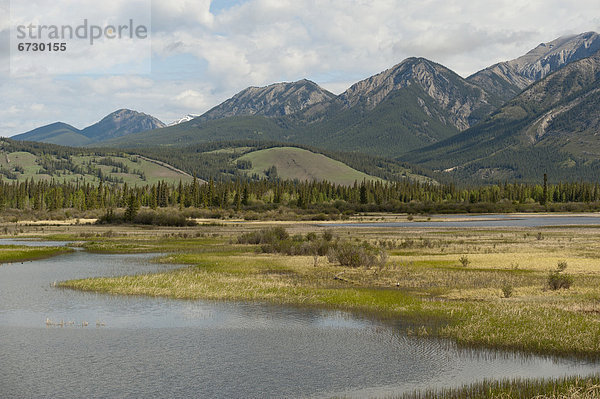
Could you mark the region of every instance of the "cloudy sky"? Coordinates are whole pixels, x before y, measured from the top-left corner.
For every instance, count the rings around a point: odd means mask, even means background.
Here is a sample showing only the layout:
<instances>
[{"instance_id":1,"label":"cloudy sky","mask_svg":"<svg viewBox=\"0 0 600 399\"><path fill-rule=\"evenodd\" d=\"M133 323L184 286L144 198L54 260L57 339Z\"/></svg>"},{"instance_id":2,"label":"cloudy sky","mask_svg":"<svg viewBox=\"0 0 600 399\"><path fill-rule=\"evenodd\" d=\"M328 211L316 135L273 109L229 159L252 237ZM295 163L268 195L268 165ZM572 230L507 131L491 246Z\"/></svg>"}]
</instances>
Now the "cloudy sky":
<instances>
[{"instance_id":1,"label":"cloudy sky","mask_svg":"<svg viewBox=\"0 0 600 399\"><path fill-rule=\"evenodd\" d=\"M11 136L58 120L83 128L118 108L130 108L153 115L168 123L188 113L201 114L246 87L307 78L335 93L340 93L353 83L388 68L410 56L421 56L445 65L464 77L494 63L518 57L539 44L563 35L600 30L600 2L596 0L318 0L103 0L0 0L0 136ZM91 47L78 52L76 44L46 63L15 50L15 27L19 24L79 24L85 19L102 26L134 20L150 25L151 35L147 40L134 42L101 39Z\"/></svg>"}]
</instances>

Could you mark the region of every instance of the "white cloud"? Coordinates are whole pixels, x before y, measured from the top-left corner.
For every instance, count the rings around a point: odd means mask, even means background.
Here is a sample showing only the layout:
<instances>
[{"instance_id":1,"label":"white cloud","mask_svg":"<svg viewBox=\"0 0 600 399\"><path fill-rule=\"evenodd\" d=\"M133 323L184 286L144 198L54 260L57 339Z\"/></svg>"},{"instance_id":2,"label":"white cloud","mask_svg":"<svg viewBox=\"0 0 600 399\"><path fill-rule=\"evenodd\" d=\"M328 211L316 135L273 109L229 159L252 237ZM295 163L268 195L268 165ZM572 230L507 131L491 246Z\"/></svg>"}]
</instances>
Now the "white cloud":
<instances>
[{"instance_id":1,"label":"white cloud","mask_svg":"<svg viewBox=\"0 0 600 399\"><path fill-rule=\"evenodd\" d=\"M82 76L53 77L43 75L27 79L0 80L3 92L0 108L14 113L1 112L0 134L14 134L39 125L60 120L82 127L94 122L115 109L125 107L149 113L167 122L187 113L201 113L248 86L308 78L337 94L354 82L390 67L410 56L423 56L446 66L465 76L494 63L517 57L539 44L565 34L600 29L600 3L596 0L535 0L524 2L509 0L468 1L458 0L248 0L212 15L209 0L153 1L153 24L152 49L161 62L160 72L148 75ZM87 16L113 15L119 18L136 13L130 2L112 0L97 2L90 0L85 11L80 0L64 0L45 19L80 19L83 10ZM109 54L111 48L98 46L96 54L82 54L77 60L83 70L95 65L100 72L143 56L140 52L122 50L119 54ZM181 55L193 56L199 61L190 65L180 64ZM42 4L50 4L50 0L35 0L24 4L34 8ZM45 109L31 114L31 104L44 104ZM184 77L168 73L170 69L186 72Z\"/></svg>"},{"instance_id":2,"label":"white cloud","mask_svg":"<svg viewBox=\"0 0 600 399\"><path fill-rule=\"evenodd\" d=\"M100 77L96 78L86 77L81 80L84 85L87 85L88 90L92 92L91 94L100 96L111 95L123 91L136 91L140 89L145 89L153 87L153 80L145 77L135 76L120 75L116 76Z\"/></svg>"},{"instance_id":3,"label":"white cloud","mask_svg":"<svg viewBox=\"0 0 600 399\"><path fill-rule=\"evenodd\" d=\"M209 104L207 103L206 99L200 92L193 90L185 90L177 95L174 99L174 104L184 107L191 110L198 109L202 109L206 108Z\"/></svg>"},{"instance_id":4,"label":"white cloud","mask_svg":"<svg viewBox=\"0 0 600 399\"><path fill-rule=\"evenodd\" d=\"M12 1L10 9L11 49L11 75L16 76L34 76L42 74L79 74L83 73L106 74L128 72L142 73L150 71L151 43L144 30L151 30L151 0L131 0L127 2L112 0L100 2L93 0L61 0L61 6L57 7L56 2L45 0L33 0L26 2ZM19 44L26 45L33 42L43 42L44 48L40 51L16 51ZM54 49L50 51L45 46L49 41L54 44L65 43L64 50Z\"/></svg>"},{"instance_id":5,"label":"white cloud","mask_svg":"<svg viewBox=\"0 0 600 399\"><path fill-rule=\"evenodd\" d=\"M32 112L42 112L46 110L46 108L44 104L34 103L29 107Z\"/></svg>"}]
</instances>

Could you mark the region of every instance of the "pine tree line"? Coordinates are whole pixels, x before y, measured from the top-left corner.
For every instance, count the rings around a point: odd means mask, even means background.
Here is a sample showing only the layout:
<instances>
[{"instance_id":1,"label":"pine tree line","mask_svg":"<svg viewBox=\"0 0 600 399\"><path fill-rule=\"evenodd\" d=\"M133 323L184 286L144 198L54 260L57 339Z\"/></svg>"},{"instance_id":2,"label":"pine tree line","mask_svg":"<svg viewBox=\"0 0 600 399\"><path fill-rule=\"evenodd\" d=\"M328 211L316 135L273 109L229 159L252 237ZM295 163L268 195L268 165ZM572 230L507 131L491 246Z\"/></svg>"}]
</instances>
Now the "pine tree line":
<instances>
[{"instance_id":1,"label":"pine tree line","mask_svg":"<svg viewBox=\"0 0 600 399\"><path fill-rule=\"evenodd\" d=\"M157 184L131 187L126 184L119 185L101 182L97 185L83 182L35 181L31 179L24 182L9 182L0 180L0 208L47 210L70 208L85 210L113 208L125 208L133 201L140 206L155 209L164 207L241 209L250 205L263 205L274 208L280 205L302 208L329 205L340 207L346 204L356 206L371 206L381 210L399 210L406 209L403 204L429 204L433 206L448 204L491 204L514 203L522 204L535 203L549 205L553 203L600 203L600 187L598 183L575 182L554 184L537 184L503 183L492 185L472 187L459 187L453 184L433 184L410 181L388 182L365 181L349 186L338 185L327 182L304 182L267 179L256 181L241 180L231 181L210 181L204 185L197 178L188 183L170 184L162 181Z\"/></svg>"}]
</instances>

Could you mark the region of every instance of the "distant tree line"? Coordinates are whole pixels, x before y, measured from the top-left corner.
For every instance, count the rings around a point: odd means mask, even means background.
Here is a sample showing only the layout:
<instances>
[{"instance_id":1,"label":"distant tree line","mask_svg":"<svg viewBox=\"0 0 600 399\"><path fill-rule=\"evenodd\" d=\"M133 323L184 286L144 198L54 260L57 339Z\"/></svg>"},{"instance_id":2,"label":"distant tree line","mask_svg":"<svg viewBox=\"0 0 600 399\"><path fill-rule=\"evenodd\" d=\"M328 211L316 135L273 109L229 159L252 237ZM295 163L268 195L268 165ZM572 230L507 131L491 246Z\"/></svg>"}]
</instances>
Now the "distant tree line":
<instances>
[{"instance_id":1,"label":"distant tree line","mask_svg":"<svg viewBox=\"0 0 600 399\"><path fill-rule=\"evenodd\" d=\"M240 180L218 181L211 180L203 185L197 178L188 183L171 184L164 182L150 185L132 186L125 184L108 184L102 181L97 185L83 182L36 181L32 179L22 182L0 180L0 208L47 210L70 208L81 210L125 208L133 204L154 209L170 207L189 208L215 208L239 210L248 209L275 209L280 206L332 213L373 211L404 212L478 212L528 210L575 210L567 207L552 208L560 204L588 204L583 209L600 209L600 187L598 183L576 182L553 184L536 184L502 183L487 186L459 187L455 185L423 183L406 180L396 182L362 181L347 187L326 182L306 182L265 179L257 181ZM523 208L534 205L538 208Z\"/></svg>"}]
</instances>

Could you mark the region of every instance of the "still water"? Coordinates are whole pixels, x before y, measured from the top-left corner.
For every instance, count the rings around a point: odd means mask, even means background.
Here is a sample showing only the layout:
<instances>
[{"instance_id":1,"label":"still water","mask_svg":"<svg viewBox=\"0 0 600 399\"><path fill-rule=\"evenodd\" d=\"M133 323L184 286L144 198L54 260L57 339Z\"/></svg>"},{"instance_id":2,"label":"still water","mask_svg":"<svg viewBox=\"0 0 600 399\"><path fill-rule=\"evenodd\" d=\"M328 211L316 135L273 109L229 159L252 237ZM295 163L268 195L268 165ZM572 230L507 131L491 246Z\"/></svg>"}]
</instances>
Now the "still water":
<instances>
[{"instance_id":1,"label":"still water","mask_svg":"<svg viewBox=\"0 0 600 399\"><path fill-rule=\"evenodd\" d=\"M479 228L498 227L547 227L570 226L600 226L600 214L580 215L539 215L517 214L486 214L484 215L438 215L432 216L432 219L443 219L443 221L376 222L369 222L322 224L321 226L325 227L333 225L347 227L373 227L396 228L468 228L475 227Z\"/></svg>"},{"instance_id":2,"label":"still water","mask_svg":"<svg viewBox=\"0 0 600 399\"><path fill-rule=\"evenodd\" d=\"M468 351L459 349L447 341L404 336L398 328L381 322L340 312L256 304L174 300L155 298L104 295L60 289L53 286L55 281L96 276L111 276L167 270L174 267L149 262L151 255L106 255L78 252L40 261L0 265L0 397L41 397L64 398L97 397L212 397L379 397L426 387L453 386L486 378L557 376L568 374L589 374L598 371L598 364L581 361L551 359L480 350Z\"/></svg>"}]
</instances>

